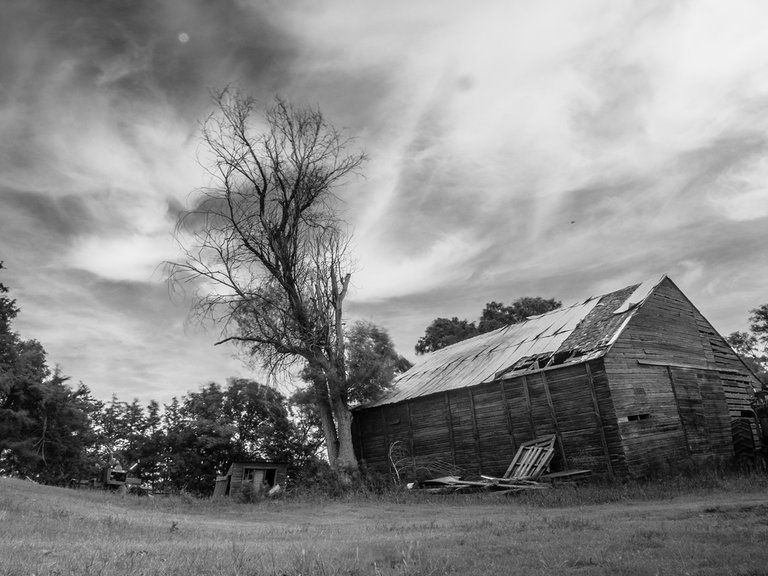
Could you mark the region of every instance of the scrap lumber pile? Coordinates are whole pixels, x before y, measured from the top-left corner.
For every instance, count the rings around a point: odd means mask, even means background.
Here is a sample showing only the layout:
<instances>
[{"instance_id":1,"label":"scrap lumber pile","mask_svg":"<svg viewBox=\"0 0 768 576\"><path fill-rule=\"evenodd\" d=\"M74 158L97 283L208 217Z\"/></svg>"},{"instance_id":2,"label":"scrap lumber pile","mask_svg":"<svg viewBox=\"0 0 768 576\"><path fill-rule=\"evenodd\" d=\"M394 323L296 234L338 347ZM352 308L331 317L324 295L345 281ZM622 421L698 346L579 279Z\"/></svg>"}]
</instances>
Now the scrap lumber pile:
<instances>
[{"instance_id":1,"label":"scrap lumber pile","mask_svg":"<svg viewBox=\"0 0 768 576\"><path fill-rule=\"evenodd\" d=\"M484 476L479 481L465 480L456 476L447 476L409 484L409 488L418 488L430 493L439 494L469 492L486 490L504 494L526 490L548 488L548 484L532 481L509 480Z\"/></svg>"},{"instance_id":2,"label":"scrap lumber pile","mask_svg":"<svg viewBox=\"0 0 768 576\"><path fill-rule=\"evenodd\" d=\"M546 488L550 485L539 481L543 474L548 468L554 455L555 435L549 435L525 443L520 446L503 477L481 476L479 480L465 480L455 475L449 475L420 482L408 484L408 488L419 488L432 493L452 493L485 490L494 491L504 494L527 490ZM575 471L581 475L588 471Z\"/></svg>"}]
</instances>

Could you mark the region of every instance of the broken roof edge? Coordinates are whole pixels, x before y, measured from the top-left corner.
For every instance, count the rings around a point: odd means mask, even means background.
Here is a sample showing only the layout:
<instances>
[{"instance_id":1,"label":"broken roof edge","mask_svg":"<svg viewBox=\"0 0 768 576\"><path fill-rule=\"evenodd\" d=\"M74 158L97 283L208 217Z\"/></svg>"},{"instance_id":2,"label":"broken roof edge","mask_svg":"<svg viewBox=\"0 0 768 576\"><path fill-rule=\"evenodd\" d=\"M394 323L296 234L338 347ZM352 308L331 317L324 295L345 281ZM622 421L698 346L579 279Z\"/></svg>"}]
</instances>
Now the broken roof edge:
<instances>
[{"instance_id":1,"label":"broken roof edge","mask_svg":"<svg viewBox=\"0 0 768 576\"><path fill-rule=\"evenodd\" d=\"M614 332L610 340L605 344L604 355L611 349L623 332L627 325L631 320L636 312L645 302L659 285L665 280L669 279L667 274L663 273L656 277L650 278L641 283L634 291L613 313L615 315L623 314L630 312L624 319L621 324Z\"/></svg>"},{"instance_id":2,"label":"broken roof edge","mask_svg":"<svg viewBox=\"0 0 768 576\"><path fill-rule=\"evenodd\" d=\"M515 368L516 364L499 371L490 377L479 383L482 384L488 384L498 380L508 380L523 376L535 374L559 368L576 365L598 359L604 356L609 348L605 347L584 353L576 354L580 350L571 350L571 355L560 362L553 363L537 367ZM562 351L558 350L548 355L551 358Z\"/></svg>"},{"instance_id":3,"label":"broken roof edge","mask_svg":"<svg viewBox=\"0 0 768 576\"><path fill-rule=\"evenodd\" d=\"M665 273L660 275L647 279L640 284L634 291L613 313L616 314L621 314L629 311L641 305L662 282L668 277Z\"/></svg>"},{"instance_id":4,"label":"broken roof edge","mask_svg":"<svg viewBox=\"0 0 768 576\"><path fill-rule=\"evenodd\" d=\"M565 367L572 367L587 363L601 358L607 353L607 348L580 356L563 363L539 368L532 370L518 370L502 373L493 378L484 380L473 384L462 387L424 393L394 400L384 397L379 400L353 407L351 410L353 412L366 409L399 404L413 400L447 393L456 390L464 390L471 389L490 384L494 382L505 381L564 368Z\"/></svg>"}]
</instances>

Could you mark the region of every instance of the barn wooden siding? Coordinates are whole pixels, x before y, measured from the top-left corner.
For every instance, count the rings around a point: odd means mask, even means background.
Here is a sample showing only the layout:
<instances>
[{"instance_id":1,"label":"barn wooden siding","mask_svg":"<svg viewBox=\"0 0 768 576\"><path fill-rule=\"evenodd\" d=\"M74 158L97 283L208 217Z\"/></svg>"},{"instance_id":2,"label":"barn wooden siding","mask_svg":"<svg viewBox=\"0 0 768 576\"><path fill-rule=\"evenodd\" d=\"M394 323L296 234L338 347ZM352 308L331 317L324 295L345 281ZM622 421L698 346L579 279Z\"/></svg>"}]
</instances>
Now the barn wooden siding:
<instances>
[{"instance_id":1,"label":"barn wooden siding","mask_svg":"<svg viewBox=\"0 0 768 576\"><path fill-rule=\"evenodd\" d=\"M723 339L670 280L666 278L652 293L633 317L605 357L605 366L630 475L643 475L658 470L673 469L688 459L727 459L733 456L731 417L737 417L750 406L752 376Z\"/></svg>"},{"instance_id":2,"label":"barn wooden siding","mask_svg":"<svg viewBox=\"0 0 768 576\"><path fill-rule=\"evenodd\" d=\"M419 459L435 459L452 464L468 472L499 476L505 472L520 444L543 435L557 434L558 442L552 470L590 468L597 474L625 476L626 465L602 359L590 362L559 367L470 387L453 390L357 411L353 422L357 456L370 467L384 472L389 468L388 449L394 441L404 442Z\"/></svg>"}]
</instances>

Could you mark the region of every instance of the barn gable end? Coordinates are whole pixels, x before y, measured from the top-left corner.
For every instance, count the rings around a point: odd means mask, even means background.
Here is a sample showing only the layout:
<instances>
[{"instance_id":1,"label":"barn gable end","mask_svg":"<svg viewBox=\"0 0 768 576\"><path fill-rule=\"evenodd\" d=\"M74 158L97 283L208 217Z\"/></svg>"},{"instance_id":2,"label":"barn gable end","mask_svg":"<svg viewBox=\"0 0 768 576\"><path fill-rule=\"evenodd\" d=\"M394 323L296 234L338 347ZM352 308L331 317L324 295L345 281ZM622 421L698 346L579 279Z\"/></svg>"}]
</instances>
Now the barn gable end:
<instances>
[{"instance_id":1,"label":"barn gable end","mask_svg":"<svg viewBox=\"0 0 768 576\"><path fill-rule=\"evenodd\" d=\"M622 441L632 475L646 474L658 468L671 469L688 460L723 460L734 456L730 422L750 407L753 386L758 382L727 344L670 279L664 278L639 307L606 355L604 360Z\"/></svg>"}]
</instances>

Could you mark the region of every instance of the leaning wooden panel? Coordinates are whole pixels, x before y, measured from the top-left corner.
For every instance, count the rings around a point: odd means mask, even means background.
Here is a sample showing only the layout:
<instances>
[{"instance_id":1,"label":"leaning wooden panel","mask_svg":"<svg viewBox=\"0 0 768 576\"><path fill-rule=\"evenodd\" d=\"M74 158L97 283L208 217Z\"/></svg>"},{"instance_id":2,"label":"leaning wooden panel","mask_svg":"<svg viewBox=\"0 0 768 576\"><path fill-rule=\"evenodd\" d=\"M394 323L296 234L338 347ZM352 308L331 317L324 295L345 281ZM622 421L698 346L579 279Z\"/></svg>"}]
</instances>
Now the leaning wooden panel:
<instances>
[{"instance_id":1,"label":"leaning wooden panel","mask_svg":"<svg viewBox=\"0 0 768 576\"><path fill-rule=\"evenodd\" d=\"M502 477L506 480L534 480L538 479L548 466L554 454L554 447L556 439L555 435L551 435L533 440L520 446L512 461Z\"/></svg>"}]
</instances>

